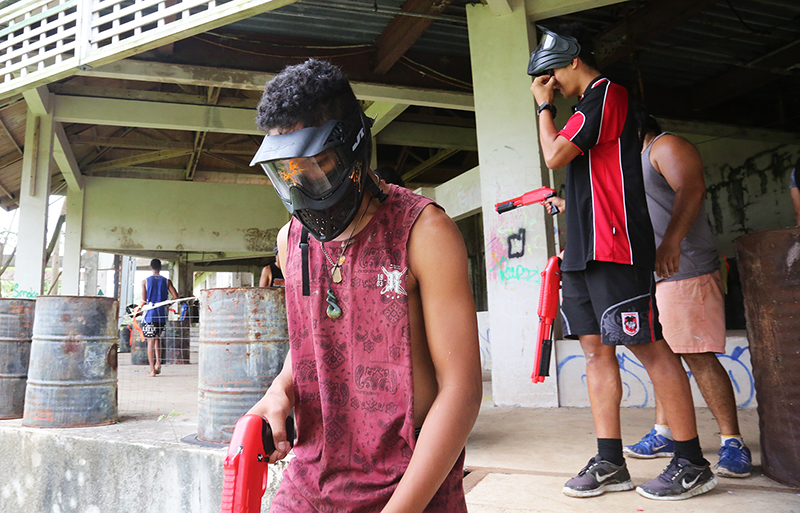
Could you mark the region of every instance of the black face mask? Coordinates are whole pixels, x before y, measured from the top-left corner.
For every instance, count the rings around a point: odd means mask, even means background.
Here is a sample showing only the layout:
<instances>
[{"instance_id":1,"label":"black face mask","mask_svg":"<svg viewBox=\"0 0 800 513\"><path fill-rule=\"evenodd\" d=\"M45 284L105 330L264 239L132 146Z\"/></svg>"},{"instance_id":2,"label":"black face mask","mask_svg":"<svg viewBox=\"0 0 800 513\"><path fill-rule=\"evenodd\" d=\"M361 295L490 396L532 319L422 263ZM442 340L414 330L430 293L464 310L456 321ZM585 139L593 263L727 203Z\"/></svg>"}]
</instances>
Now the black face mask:
<instances>
[{"instance_id":1,"label":"black face mask","mask_svg":"<svg viewBox=\"0 0 800 513\"><path fill-rule=\"evenodd\" d=\"M530 57L527 73L535 77L547 74L552 74L552 70L568 66L574 58L578 57L580 53L581 47L575 38L568 36L562 36L545 28L540 26L539 28L543 31L543 36L541 41Z\"/></svg>"},{"instance_id":2,"label":"black face mask","mask_svg":"<svg viewBox=\"0 0 800 513\"><path fill-rule=\"evenodd\" d=\"M359 111L346 120L332 120L319 127L304 128L290 133L265 137L250 165L260 164L267 174L288 211L299 220L314 237L323 243L338 237L353 220L361 203L365 187L373 181L366 176L372 150L371 131L372 120Z\"/></svg>"}]
</instances>

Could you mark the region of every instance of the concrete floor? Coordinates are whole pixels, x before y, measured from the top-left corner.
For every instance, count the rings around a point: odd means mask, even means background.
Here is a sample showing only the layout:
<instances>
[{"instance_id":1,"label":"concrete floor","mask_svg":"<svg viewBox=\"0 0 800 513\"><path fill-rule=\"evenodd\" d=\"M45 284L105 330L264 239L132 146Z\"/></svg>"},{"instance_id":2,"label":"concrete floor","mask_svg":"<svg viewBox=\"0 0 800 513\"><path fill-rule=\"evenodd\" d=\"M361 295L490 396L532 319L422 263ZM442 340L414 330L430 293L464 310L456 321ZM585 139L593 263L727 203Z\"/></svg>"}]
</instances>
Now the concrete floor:
<instances>
[{"instance_id":1,"label":"concrete floor","mask_svg":"<svg viewBox=\"0 0 800 513\"><path fill-rule=\"evenodd\" d=\"M716 511L728 513L761 511L771 513L800 512L800 490L783 486L763 476L761 472L757 413L752 410L739 410L744 439L753 452L756 468L752 477L741 480L720 478L720 483L712 492L686 501L670 502L651 501L640 496L634 491L610 493L597 498L577 499L566 497L561 492L564 482L578 472L596 451L591 412L588 408L531 409L493 407L491 399L491 384L487 382L483 408L467 444L466 464L470 472L465 479L466 495L470 513L575 512L707 512ZM60 430L66 435L113 441L161 443L175 448L199 449L179 441L197 431L197 365L164 366L162 375L149 379L147 366L132 366L128 355L120 355L119 378L120 423L113 426ZM633 443L651 428L654 413L652 409L625 408L622 412L624 443ZM716 423L707 409L698 409L698 422L701 441L708 459L715 463L719 439ZM640 484L656 476L667 463L668 459L646 460L627 460L635 484ZM0 421L0 427L11 428L22 425L20 420ZM210 449L224 454L225 448Z\"/></svg>"}]
</instances>

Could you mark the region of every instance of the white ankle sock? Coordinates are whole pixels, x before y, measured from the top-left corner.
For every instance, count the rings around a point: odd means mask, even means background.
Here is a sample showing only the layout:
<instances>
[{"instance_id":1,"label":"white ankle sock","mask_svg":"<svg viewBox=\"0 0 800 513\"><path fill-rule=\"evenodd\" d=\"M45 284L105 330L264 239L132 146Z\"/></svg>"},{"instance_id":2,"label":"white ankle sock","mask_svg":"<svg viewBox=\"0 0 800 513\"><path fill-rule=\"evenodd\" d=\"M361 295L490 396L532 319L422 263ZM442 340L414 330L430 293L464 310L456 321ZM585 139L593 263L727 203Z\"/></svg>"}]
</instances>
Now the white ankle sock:
<instances>
[{"instance_id":1,"label":"white ankle sock","mask_svg":"<svg viewBox=\"0 0 800 513\"><path fill-rule=\"evenodd\" d=\"M655 424L654 429L656 430L656 434L664 437L670 440L674 440L672 435L671 430L668 425L663 425Z\"/></svg>"},{"instance_id":2,"label":"white ankle sock","mask_svg":"<svg viewBox=\"0 0 800 513\"><path fill-rule=\"evenodd\" d=\"M735 436L726 436L722 435L721 438L721 446L725 445L726 441L733 439L737 440L742 446L746 445L744 444L743 439L741 435Z\"/></svg>"}]
</instances>

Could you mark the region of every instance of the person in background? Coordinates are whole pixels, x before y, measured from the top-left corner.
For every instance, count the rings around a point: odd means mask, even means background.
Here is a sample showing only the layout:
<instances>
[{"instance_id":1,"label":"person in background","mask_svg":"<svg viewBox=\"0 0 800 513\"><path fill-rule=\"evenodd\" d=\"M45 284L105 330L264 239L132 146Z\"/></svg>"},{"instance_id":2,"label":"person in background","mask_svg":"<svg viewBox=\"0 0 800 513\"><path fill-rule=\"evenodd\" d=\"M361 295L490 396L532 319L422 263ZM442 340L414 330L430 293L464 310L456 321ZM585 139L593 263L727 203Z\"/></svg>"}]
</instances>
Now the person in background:
<instances>
[{"instance_id":1,"label":"person in background","mask_svg":"<svg viewBox=\"0 0 800 513\"><path fill-rule=\"evenodd\" d=\"M713 469L716 475L726 477L748 477L752 469L751 454L740 434L735 397L731 380L716 355L725 353L726 335L724 295L719 265L719 258L711 228L705 213L703 163L695 146L682 137L662 131L658 122L640 105L634 110L642 145L642 164L647 201L656 241L656 297L664 335L671 349L686 362L719 426L721 437L718 462ZM672 457L674 450L674 443L662 402L656 392L656 421L653 429L637 443L624 448L624 453L637 458Z\"/></svg>"},{"instance_id":2,"label":"person in background","mask_svg":"<svg viewBox=\"0 0 800 513\"><path fill-rule=\"evenodd\" d=\"M622 491L634 488L623 455L620 420L622 385L616 346L626 346L643 364L661 398L675 436L675 456L661 475L637 487L637 493L654 500L674 500L687 498L710 491L717 483L699 443L690 385L680 361L663 339L654 294L655 242L648 214L641 167L640 144L627 90L604 77L595 66L591 36L581 24L571 24L554 31L544 29L544 36L529 60L528 74L534 77L531 89L537 104L539 136L543 157L549 169L567 168L565 213L567 220L567 239L562 266L562 324L566 337L579 339L586 361L587 386L596 430L598 452L575 477L566 482L562 493L574 497L593 497L608 491ZM575 110L561 130L556 128L553 100L556 89L566 98L579 97Z\"/></svg>"},{"instance_id":3,"label":"person in background","mask_svg":"<svg viewBox=\"0 0 800 513\"><path fill-rule=\"evenodd\" d=\"M278 246L276 242L274 250L275 260L263 268L259 280L259 287L266 287L283 286L283 274L280 267L280 261L278 257Z\"/></svg>"},{"instance_id":4,"label":"person in background","mask_svg":"<svg viewBox=\"0 0 800 513\"><path fill-rule=\"evenodd\" d=\"M151 378L161 373L161 348L160 339L164 332L168 316L166 304L146 311L142 325L142 331L147 343L147 352ZM159 259L152 259L149 266L153 275L142 281L142 306L150 306L171 299L178 299L178 294L170 280L160 275L162 264Z\"/></svg>"}]
</instances>

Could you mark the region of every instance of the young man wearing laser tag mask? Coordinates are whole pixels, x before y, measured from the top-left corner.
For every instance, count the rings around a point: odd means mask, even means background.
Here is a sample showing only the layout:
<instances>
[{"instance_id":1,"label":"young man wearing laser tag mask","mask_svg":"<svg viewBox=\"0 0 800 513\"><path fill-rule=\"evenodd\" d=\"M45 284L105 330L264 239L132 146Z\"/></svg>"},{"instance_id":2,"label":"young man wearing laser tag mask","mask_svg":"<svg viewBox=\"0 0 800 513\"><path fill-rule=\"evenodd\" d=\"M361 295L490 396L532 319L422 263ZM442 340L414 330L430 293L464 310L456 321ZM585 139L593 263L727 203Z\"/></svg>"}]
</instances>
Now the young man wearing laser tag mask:
<instances>
[{"instance_id":1,"label":"young man wearing laser tag mask","mask_svg":"<svg viewBox=\"0 0 800 513\"><path fill-rule=\"evenodd\" d=\"M620 426L621 379L615 346L624 345L644 364L667 413L675 440L675 456L661 475L637 488L638 493L652 499L668 500L683 499L709 491L718 482L700 448L689 381L679 360L662 338L654 294L655 245L643 185L637 128L625 89L602 76L595 66L590 41L581 25L569 25L556 32L545 29L543 39L531 56L527 73L535 77L531 89L538 105L540 142L545 161L551 170L567 166L566 191L567 240L562 267L562 313L565 336L579 339L586 359L588 390L598 442L598 452L578 474L564 485L564 494L575 497L591 497L610 491L630 490L634 487L624 460ZM555 126L554 90L559 90L565 98L579 97L575 112L560 131Z\"/></svg>"},{"instance_id":2,"label":"young man wearing laser tag mask","mask_svg":"<svg viewBox=\"0 0 800 513\"><path fill-rule=\"evenodd\" d=\"M465 442L477 416L482 395L476 315L467 273L467 259L463 240L453 221L431 201L392 184L379 189L369 167L371 148L370 119L365 116L341 70L326 62L311 60L287 68L267 84L258 109L258 126L268 134L252 162L262 166L293 218L278 234L279 257L285 278L290 350L283 369L262 399L249 411L269 421L277 449L269 458L272 463L289 453L284 424L293 407L299 436L270 511L275 512L466 512L462 481Z\"/></svg>"}]
</instances>

